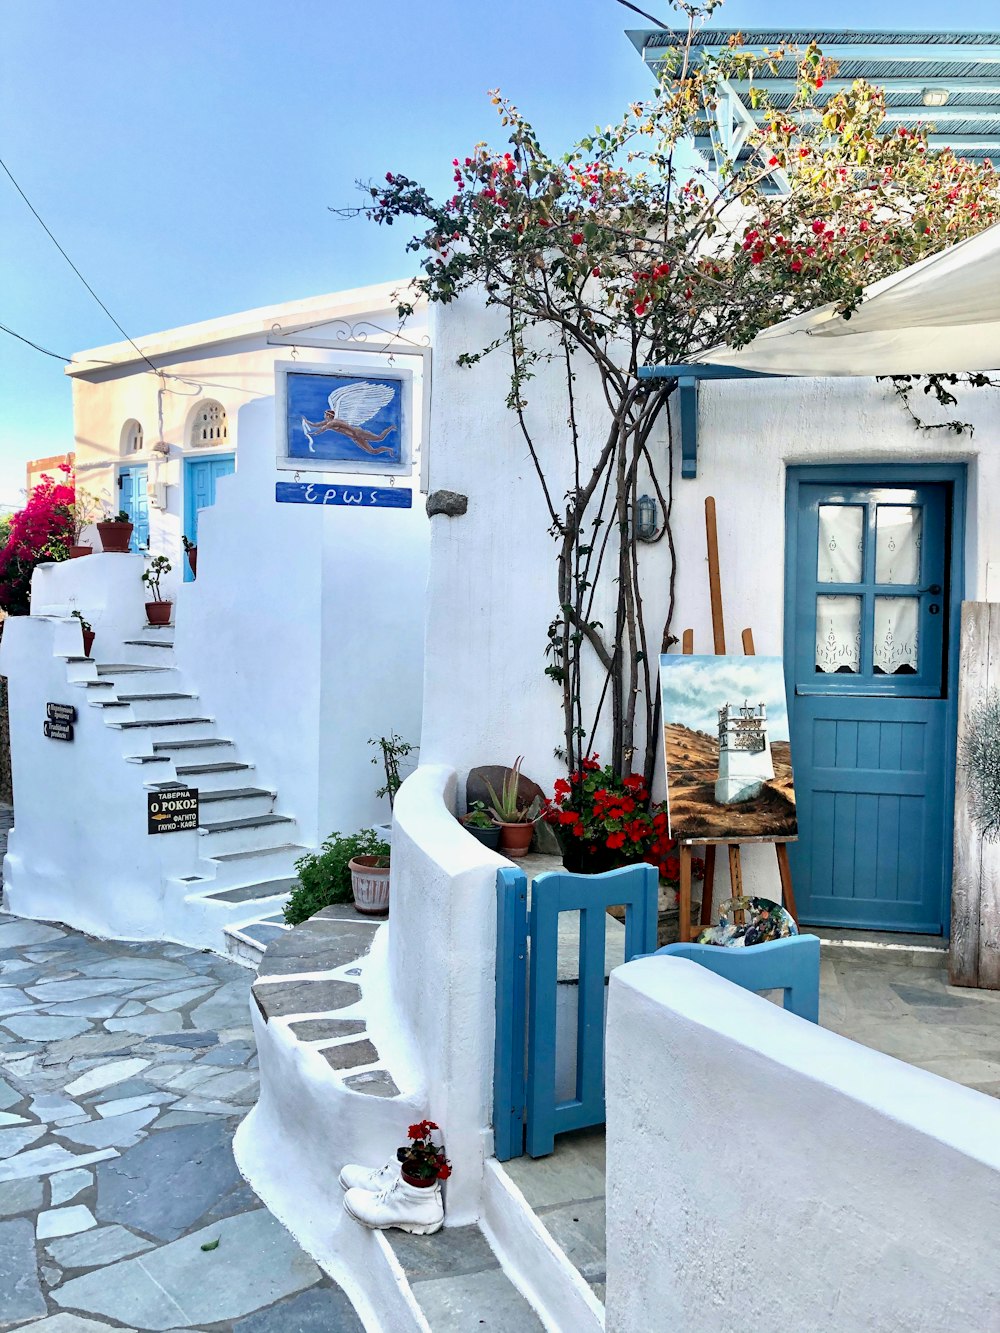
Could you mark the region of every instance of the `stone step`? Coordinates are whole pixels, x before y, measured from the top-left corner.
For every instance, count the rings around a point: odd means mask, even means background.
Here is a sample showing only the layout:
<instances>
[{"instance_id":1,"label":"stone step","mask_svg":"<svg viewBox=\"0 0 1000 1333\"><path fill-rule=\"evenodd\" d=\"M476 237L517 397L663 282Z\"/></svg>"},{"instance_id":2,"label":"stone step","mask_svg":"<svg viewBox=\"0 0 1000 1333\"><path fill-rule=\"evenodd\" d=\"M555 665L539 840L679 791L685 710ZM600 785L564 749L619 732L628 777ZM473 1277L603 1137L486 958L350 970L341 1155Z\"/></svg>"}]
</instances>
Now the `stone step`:
<instances>
[{"instance_id":1,"label":"stone step","mask_svg":"<svg viewBox=\"0 0 1000 1333\"><path fill-rule=\"evenodd\" d=\"M203 717L192 717L184 718L172 717L170 718L153 718L123 721L109 723L117 729L127 730L174 727L183 728L194 726L208 727L214 724L214 719Z\"/></svg>"},{"instance_id":2,"label":"stone step","mask_svg":"<svg viewBox=\"0 0 1000 1333\"><path fill-rule=\"evenodd\" d=\"M210 804L221 801L230 800L242 800L257 797L263 797L274 798L276 794L273 790L268 790L260 788L247 787L243 788L222 788L202 792L200 797L202 804Z\"/></svg>"},{"instance_id":3,"label":"stone step","mask_svg":"<svg viewBox=\"0 0 1000 1333\"><path fill-rule=\"evenodd\" d=\"M281 836L293 832L296 828L296 821L290 817L270 813L214 821L205 820L203 811L198 837L202 840L201 854L213 858L219 853L271 850Z\"/></svg>"},{"instance_id":4,"label":"stone step","mask_svg":"<svg viewBox=\"0 0 1000 1333\"><path fill-rule=\"evenodd\" d=\"M286 877L272 880L256 882L215 891L201 895L214 901L235 905L271 899L287 898L299 882L295 877Z\"/></svg>"},{"instance_id":5,"label":"stone step","mask_svg":"<svg viewBox=\"0 0 1000 1333\"><path fill-rule=\"evenodd\" d=\"M171 670L166 666L158 666L136 663L119 664L111 663L98 663L96 667L98 676L105 676L125 674L135 674ZM83 661L90 659L77 659Z\"/></svg>"},{"instance_id":6,"label":"stone step","mask_svg":"<svg viewBox=\"0 0 1000 1333\"><path fill-rule=\"evenodd\" d=\"M212 835L241 830L274 826L279 824L288 825L296 823L292 817L274 814L266 814L261 816L251 816L224 820L208 823L203 821L199 830L202 834Z\"/></svg>"},{"instance_id":7,"label":"stone step","mask_svg":"<svg viewBox=\"0 0 1000 1333\"><path fill-rule=\"evenodd\" d=\"M249 764L238 762L228 763L227 762L183 766L176 769L178 776L189 777L228 773L242 770L249 771L254 767Z\"/></svg>"},{"instance_id":8,"label":"stone step","mask_svg":"<svg viewBox=\"0 0 1000 1333\"><path fill-rule=\"evenodd\" d=\"M167 641L143 638L144 639L128 640L124 641L124 646L149 647L163 649L173 649L173 641Z\"/></svg>"},{"instance_id":9,"label":"stone step","mask_svg":"<svg viewBox=\"0 0 1000 1333\"><path fill-rule=\"evenodd\" d=\"M294 860L306 854L310 849L304 845L292 843L285 843L261 849L247 849L230 852L210 852L208 858L223 865L243 862L255 857L270 861L286 859Z\"/></svg>"},{"instance_id":10,"label":"stone step","mask_svg":"<svg viewBox=\"0 0 1000 1333\"><path fill-rule=\"evenodd\" d=\"M262 788L232 788L202 789L199 785L202 818L211 817L212 823L238 821L248 817L264 817L272 814L276 793Z\"/></svg>"},{"instance_id":11,"label":"stone step","mask_svg":"<svg viewBox=\"0 0 1000 1333\"><path fill-rule=\"evenodd\" d=\"M213 763L193 764L185 761L185 756L178 755L175 771L179 780L198 788L204 798L214 792L235 789L237 784L246 783L248 788L254 773L253 766L235 761L228 761L223 758Z\"/></svg>"},{"instance_id":12,"label":"stone step","mask_svg":"<svg viewBox=\"0 0 1000 1333\"><path fill-rule=\"evenodd\" d=\"M233 741L224 738L202 737L200 738L191 738L168 741L164 740L154 741L152 748L154 752L204 750L214 746L222 749L235 748Z\"/></svg>"}]
</instances>

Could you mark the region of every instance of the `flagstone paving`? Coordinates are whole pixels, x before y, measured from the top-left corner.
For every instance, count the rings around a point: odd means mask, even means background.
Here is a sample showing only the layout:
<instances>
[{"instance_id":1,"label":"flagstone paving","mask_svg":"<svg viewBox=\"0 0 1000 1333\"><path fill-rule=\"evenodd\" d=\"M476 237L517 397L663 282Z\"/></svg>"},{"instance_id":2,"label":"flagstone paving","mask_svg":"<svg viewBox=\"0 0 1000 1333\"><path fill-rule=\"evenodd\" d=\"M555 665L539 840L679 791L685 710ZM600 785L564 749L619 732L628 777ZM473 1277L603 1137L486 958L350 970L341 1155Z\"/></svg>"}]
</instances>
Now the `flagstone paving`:
<instances>
[{"instance_id":1,"label":"flagstone paving","mask_svg":"<svg viewBox=\"0 0 1000 1333\"><path fill-rule=\"evenodd\" d=\"M347 1298L271 1215L240 1176L232 1152L232 1135L256 1099L258 1075L249 1004L253 973L214 955L168 944L129 944L99 941L66 929L0 915L0 1328L46 1333L99 1333L107 1329L210 1333L356 1333L363 1328Z\"/></svg>"}]
</instances>

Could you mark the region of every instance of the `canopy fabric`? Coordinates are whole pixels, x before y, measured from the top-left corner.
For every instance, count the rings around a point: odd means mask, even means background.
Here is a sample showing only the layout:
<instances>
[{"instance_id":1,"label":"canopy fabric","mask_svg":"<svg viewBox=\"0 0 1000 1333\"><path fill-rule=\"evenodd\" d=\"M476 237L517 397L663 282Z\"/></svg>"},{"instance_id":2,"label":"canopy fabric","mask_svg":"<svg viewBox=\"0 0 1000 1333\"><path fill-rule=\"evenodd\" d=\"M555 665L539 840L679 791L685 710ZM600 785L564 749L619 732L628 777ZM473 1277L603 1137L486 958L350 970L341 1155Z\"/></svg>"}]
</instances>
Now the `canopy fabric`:
<instances>
[{"instance_id":1,"label":"canopy fabric","mask_svg":"<svg viewBox=\"0 0 1000 1333\"><path fill-rule=\"evenodd\" d=\"M778 375L823 377L991 371L1000 370L1000 225L977 235L866 288L862 305L846 320L832 304L776 324L739 350L720 346L693 357L695 363L732 367Z\"/></svg>"}]
</instances>

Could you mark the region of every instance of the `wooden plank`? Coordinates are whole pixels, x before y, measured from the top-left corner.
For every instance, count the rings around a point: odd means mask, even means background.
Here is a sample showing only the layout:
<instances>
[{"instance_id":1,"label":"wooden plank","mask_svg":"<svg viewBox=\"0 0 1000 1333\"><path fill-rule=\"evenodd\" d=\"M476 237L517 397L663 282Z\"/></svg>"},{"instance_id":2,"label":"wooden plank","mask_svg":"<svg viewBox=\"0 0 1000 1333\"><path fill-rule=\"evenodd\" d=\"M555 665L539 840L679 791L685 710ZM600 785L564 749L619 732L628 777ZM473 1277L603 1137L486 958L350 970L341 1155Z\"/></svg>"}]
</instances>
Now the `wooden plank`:
<instances>
[{"instance_id":1,"label":"wooden plank","mask_svg":"<svg viewBox=\"0 0 1000 1333\"><path fill-rule=\"evenodd\" d=\"M750 656L755 656L755 648L752 629L748 627L742 631L742 642L745 655Z\"/></svg>"},{"instance_id":2,"label":"wooden plank","mask_svg":"<svg viewBox=\"0 0 1000 1333\"><path fill-rule=\"evenodd\" d=\"M680 849L679 903L679 942L688 943L691 939L691 904L692 856L690 844L681 844Z\"/></svg>"},{"instance_id":3,"label":"wooden plank","mask_svg":"<svg viewBox=\"0 0 1000 1333\"><path fill-rule=\"evenodd\" d=\"M982 861L982 840L970 817L967 782L960 763L956 775L954 830L954 861L949 962L950 981L953 985L975 987L979 985L979 956ZM977 700L989 686L990 609L988 603L964 602L961 609L960 660L958 708L958 726L959 746L967 730L969 715Z\"/></svg>"},{"instance_id":4,"label":"wooden plank","mask_svg":"<svg viewBox=\"0 0 1000 1333\"><path fill-rule=\"evenodd\" d=\"M702 928L713 925L714 885L716 861L716 844L707 844L704 859L704 872L700 921Z\"/></svg>"},{"instance_id":5,"label":"wooden plank","mask_svg":"<svg viewBox=\"0 0 1000 1333\"><path fill-rule=\"evenodd\" d=\"M798 834L786 836L754 836L740 837L738 841L740 845L788 843L798 841ZM682 845L691 847L700 846L715 846L728 845L734 841L732 835L728 837L712 838L708 837L700 838L687 838L682 840Z\"/></svg>"},{"instance_id":6,"label":"wooden plank","mask_svg":"<svg viewBox=\"0 0 1000 1333\"><path fill-rule=\"evenodd\" d=\"M1000 990L1000 844L978 838L980 854L980 894L979 913L978 984L980 988ZM987 690L995 690L1000 682L1000 604L989 603L988 641ZM973 706L978 700L970 700Z\"/></svg>"},{"instance_id":7,"label":"wooden plank","mask_svg":"<svg viewBox=\"0 0 1000 1333\"><path fill-rule=\"evenodd\" d=\"M782 891L782 904L798 924L798 916L786 843L777 843L775 847L777 858Z\"/></svg>"},{"instance_id":8,"label":"wooden plank","mask_svg":"<svg viewBox=\"0 0 1000 1333\"><path fill-rule=\"evenodd\" d=\"M682 655L693 655L694 651L694 638L692 629L685 629L682 634Z\"/></svg>"},{"instance_id":9,"label":"wooden plank","mask_svg":"<svg viewBox=\"0 0 1000 1333\"><path fill-rule=\"evenodd\" d=\"M726 650L720 570L716 508L714 497L710 496L705 499L706 527L710 593L713 626L714 652L718 655L725 655Z\"/></svg>"}]
</instances>

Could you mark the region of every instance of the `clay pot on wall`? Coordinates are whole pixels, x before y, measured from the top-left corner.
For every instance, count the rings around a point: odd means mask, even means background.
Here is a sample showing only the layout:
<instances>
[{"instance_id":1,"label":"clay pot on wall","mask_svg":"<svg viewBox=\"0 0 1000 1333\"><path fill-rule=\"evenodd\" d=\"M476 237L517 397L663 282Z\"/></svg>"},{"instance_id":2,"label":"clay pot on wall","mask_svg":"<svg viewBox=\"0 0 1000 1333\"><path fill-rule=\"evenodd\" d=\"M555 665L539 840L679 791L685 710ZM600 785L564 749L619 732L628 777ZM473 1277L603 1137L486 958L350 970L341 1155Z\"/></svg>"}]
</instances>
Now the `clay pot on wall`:
<instances>
[{"instance_id":1,"label":"clay pot on wall","mask_svg":"<svg viewBox=\"0 0 1000 1333\"><path fill-rule=\"evenodd\" d=\"M358 912L365 915L384 916L389 913L390 871L388 858L374 855L361 855L350 860L348 866L351 876L355 907Z\"/></svg>"},{"instance_id":2,"label":"clay pot on wall","mask_svg":"<svg viewBox=\"0 0 1000 1333\"><path fill-rule=\"evenodd\" d=\"M172 601L158 601L146 602L145 607L148 623L152 625L162 626L169 625L172 611Z\"/></svg>"},{"instance_id":3,"label":"clay pot on wall","mask_svg":"<svg viewBox=\"0 0 1000 1333\"><path fill-rule=\"evenodd\" d=\"M96 524L102 545L104 553L127 553L133 532L133 524L129 522L117 522L107 521Z\"/></svg>"},{"instance_id":4,"label":"clay pot on wall","mask_svg":"<svg viewBox=\"0 0 1000 1333\"><path fill-rule=\"evenodd\" d=\"M95 631L91 630L82 630L84 656L90 658L92 648L95 638Z\"/></svg>"},{"instance_id":5,"label":"clay pot on wall","mask_svg":"<svg viewBox=\"0 0 1000 1333\"><path fill-rule=\"evenodd\" d=\"M189 545L186 549L186 553L193 578L197 579L197 561L198 549L197 545Z\"/></svg>"},{"instance_id":6,"label":"clay pot on wall","mask_svg":"<svg viewBox=\"0 0 1000 1333\"><path fill-rule=\"evenodd\" d=\"M69 558L73 559L88 556L93 553L92 547L88 545L69 545L68 550Z\"/></svg>"}]
</instances>

